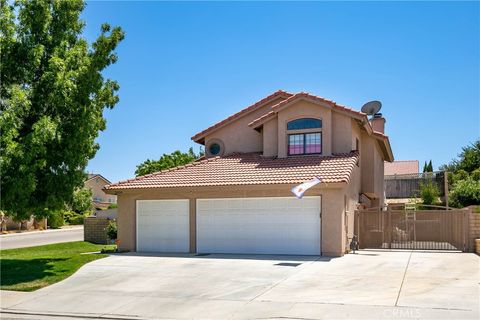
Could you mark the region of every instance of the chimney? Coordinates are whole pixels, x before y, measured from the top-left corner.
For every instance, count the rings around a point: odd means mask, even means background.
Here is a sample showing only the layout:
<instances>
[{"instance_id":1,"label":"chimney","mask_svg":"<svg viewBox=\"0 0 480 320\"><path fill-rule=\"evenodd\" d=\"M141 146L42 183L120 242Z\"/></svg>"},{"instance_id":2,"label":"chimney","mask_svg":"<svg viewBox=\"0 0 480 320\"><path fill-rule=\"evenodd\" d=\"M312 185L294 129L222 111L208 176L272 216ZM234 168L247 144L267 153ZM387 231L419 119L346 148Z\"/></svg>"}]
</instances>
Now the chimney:
<instances>
[{"instance_id":1,"label":"chimney","mask_svg":"<svg viewBox=\"0 0 480 320\"><path fill-rule=\"evenodd\" d=\"M381 113L376 113L370 121L370 123L374 131L384 134L385 130L385 125L386 121L385 118L383 118Z\"/></svg>"}]
</instances>

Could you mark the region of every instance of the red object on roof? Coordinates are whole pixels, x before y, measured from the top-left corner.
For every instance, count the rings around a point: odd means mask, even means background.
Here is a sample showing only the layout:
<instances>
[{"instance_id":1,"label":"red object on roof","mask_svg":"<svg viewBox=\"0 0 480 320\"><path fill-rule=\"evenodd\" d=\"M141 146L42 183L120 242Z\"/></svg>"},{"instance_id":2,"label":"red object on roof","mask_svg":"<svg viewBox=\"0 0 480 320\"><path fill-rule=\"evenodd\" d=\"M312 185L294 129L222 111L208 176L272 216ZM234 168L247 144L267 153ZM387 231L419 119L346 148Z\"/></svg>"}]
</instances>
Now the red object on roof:
<instances>
[{"instance_id":1,"label":"red object on roof","mask_svg":"<svg viewBox=\"0 0 480 320\"><path fill-rule=\"evenodd\" d=\"M264 157L258 153L233 154L228 156L210 158L194 162L190 164L120 182L106 186L106 190L136 189L157 188L243 185L292 184L301 183L316 176L320 178L323 183L348 183L352 172L358 158L358 152L353 152L349 154L341 154L330 156L311 155L305 156L291 156L287 158L280 158Z\"/></svg>"},{"instance_id":2,"label":"red object on roof","mask_svg":"<svg viewBox=\"0 0 480 320\"><path fill-rule=\"evenodd\" d=\"M389 162L385 162L384 165L384 175L397 175L414 174L418 174L419 172L419 164L418 160L397 160L399 161Z\"/></svg>"}]
</instances>

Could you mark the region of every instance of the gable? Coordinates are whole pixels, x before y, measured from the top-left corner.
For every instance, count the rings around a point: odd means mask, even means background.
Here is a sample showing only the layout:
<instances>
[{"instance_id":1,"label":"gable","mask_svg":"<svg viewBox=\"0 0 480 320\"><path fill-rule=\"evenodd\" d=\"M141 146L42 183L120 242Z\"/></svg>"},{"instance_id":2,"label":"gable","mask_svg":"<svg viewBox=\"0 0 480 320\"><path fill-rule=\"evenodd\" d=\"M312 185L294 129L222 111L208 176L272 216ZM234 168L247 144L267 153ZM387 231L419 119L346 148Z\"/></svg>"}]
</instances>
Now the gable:
<instances>
[{"instance_id":1,"label":"gable","mask_svg":"<svg viewBox=\"0 0 480 320\"><path fill-rule=\"evenodd\" d=\"M286 99L292 96L292 94L282 90L278 90L272 94L260 100L236 113L219 122L196 134L190 138L194 141L201 144L205 144L205 137L226 126L257 110L262 107L264 107L267 105L273 105L277 104Z\"/></svg>"}]
</instances>

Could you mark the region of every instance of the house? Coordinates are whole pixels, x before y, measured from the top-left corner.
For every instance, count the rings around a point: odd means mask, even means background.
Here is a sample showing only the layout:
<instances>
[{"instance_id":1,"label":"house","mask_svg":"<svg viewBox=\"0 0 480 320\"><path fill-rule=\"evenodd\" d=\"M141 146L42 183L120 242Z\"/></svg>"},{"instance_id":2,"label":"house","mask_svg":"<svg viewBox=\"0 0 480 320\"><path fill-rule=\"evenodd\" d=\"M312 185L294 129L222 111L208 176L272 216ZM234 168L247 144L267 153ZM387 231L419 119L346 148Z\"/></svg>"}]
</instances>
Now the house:
<instances>
[{"instance_id":1,"label":"house","mask_svg":"<svg viewBox=\"0 0 480 320\"><path fill-rule=\"evenodd\" d=\"M384 161L394 161L388 137L384 133L385 118L378 116L369 121L367 115L323 98L303 92L295 94L278 91L193 136L192 140L205 146L206 157L190 164L105 186L105 192L118 196L118 234L121 249L144 252L236 253L245 254L287 254L341 256L347 251L353 232L353 213L362 198L366 206L382 206L384 201ZM316 176L323 181L307 191L301 201L292 196L291 188Z\"/></svg>"},{"instance_id":2,"label":"house","mask_svg":"<svg viewBox=\"0 0 480 320\"><path fill-rule=\"evenodd\" d=\"M385 162L384 165L384 175L386 176L399 175L418 174L419 172L419 164L418 160L395 160L397 161L389 162Z\"/></svg>"},{"instance_id":3,"label":"house","mask_svg":"<svg viewBox=\"0 0 480 320\"><path fill-rule=\"evenodd\" d=\"M90 189L92 192L92 200L94 208L108 208L109 205L117 203L117 196L115 195L108 194L104 192L103 188L112 183L107 179L99 174L89 173L85 182L84 183L84 187Z\"/></svg>"}]
</instances>

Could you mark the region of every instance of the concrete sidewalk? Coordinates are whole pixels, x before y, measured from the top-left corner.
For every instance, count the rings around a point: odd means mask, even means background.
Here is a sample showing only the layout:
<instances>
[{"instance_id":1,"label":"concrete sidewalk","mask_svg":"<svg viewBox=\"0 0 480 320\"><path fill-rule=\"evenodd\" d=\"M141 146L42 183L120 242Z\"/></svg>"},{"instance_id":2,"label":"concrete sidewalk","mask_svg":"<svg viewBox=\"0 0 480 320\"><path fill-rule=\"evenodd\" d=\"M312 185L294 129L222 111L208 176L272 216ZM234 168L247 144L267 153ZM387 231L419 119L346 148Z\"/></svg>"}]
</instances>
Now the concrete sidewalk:
<instances>
[{"instance_id":1,"label":"concrete sidewalk","mask_svg":"<svg viewBox=\"0 0 480 320\"><path fill-rule=\"evenodd\" d=\"M87 264L71 277L59 283L32 293L20 293L2 292L2 317L25 319L33 315L40 317L56 316L88 318L149 319L242 319L269 318L332 319L381 319L404 318L427 319L479 319L479 307L480 258L474 254L438 252L361 251L357 254L333 259L315 257L216 255L197 257L191 255L173 256L161 256L128 254L116 255Z\"/></svg>"}]
</instances>

